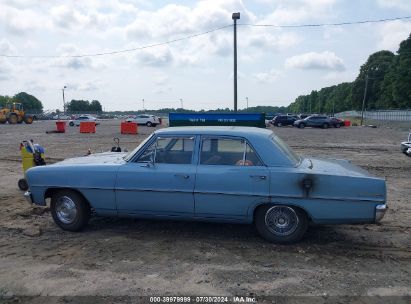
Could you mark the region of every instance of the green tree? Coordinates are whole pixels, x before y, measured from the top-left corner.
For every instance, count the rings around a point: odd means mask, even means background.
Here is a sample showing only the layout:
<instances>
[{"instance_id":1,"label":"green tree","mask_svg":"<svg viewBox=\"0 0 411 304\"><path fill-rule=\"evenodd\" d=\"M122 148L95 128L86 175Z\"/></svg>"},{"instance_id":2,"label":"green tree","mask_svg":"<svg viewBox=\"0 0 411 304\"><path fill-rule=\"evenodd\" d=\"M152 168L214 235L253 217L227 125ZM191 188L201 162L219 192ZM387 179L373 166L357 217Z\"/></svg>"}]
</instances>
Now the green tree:
<instances>
[{"instance_id":1,"label":"green tree","mask_svg":"<svg viewBox=\"0 0 411 304\"><path fill-rule=\"evenodd\" d=\"M98 100L93 100L90 104L90 111L94 112L98 112L98 113L102 112L102 106Z\"/></svg>"},{"instance_id":2,"label":"green tree","mask_svg":"<svg viewBox=\"0 0 411 304\"><path fill-rule=\"evenodd\" d=\"M394 108L411 108L411 33L410 36L400 44L399 50L397 52L398 54L390 67L390 70L387 74L382 85L382 94L388 104Z\"/></svg>"},{"instance_id":3,"label":"green tree","mask_svg":"<svg viewBox=\"0 0 411 304\"><path fill-rule=\"evenodd\" d=\"M36 97L25 92L21 92L13 96L11 101L16 102L22 103L25 110L28 111L42 111L43 107L42 102L36 98Z\"/></svg>"}]
</instances>

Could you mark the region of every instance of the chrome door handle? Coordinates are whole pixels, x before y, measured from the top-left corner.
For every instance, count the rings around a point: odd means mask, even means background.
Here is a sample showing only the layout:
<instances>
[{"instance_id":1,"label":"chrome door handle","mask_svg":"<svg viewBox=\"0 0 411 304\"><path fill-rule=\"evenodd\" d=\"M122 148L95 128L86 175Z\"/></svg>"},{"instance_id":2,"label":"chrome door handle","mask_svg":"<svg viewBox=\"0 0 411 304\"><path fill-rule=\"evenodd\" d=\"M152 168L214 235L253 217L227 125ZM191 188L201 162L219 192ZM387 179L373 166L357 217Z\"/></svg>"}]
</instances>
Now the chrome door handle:
<instances>
[{"instance_id":1,"label":"chrome door handle","mask_svg":"<svg viewBox=\"0 0 411 304\"><path fill-rule=\"evenodd\" d=\"M176 174L173 176L178 177L180 177L186 179L187 179L191 176L184 174Z\"/></svg>"},{"instance_id":2,"label":"chrome door handle","mask_svg":"<svg viewBox=\"0 0 411 304\"><path fill-rule=\"evenodd\" d=\"M263 175L250 175L251 178L257 178L261 180L266 180L267 176Z\"/></svg>"}]
</instances>

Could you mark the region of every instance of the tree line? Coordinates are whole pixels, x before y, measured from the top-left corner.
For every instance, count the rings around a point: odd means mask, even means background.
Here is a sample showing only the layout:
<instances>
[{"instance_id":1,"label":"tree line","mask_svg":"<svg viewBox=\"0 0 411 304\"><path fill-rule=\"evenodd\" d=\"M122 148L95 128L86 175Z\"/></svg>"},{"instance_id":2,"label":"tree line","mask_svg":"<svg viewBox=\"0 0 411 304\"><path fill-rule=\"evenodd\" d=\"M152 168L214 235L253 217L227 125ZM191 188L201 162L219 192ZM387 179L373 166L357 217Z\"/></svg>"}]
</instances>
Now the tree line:
<instances>
[{"instance_id":1,"label":"tree line","mask_svg":"<svg viewBox=\"0 0 411 304\"><path fill-rule=\"evenodd\" d=\"M66 110L69 112L87 112L100 113L103 111L101 103L97 100L93 100L90 102L87 100L71 100L70 102L66 104Z\"/></svg>"},{"instance_id":2,"label":"tree line","mask_svg":"<svg viewBox=\"0 0 411 304\"><path fill-rule=\"evenodd\" d=\"M13 96L1 95L0 96L0 108L6 106L6 104L13 103L22 103L25 110L25 111L32 112L40 112L43 110L43 106L41 101L36 98L36 97L25 92L21 92Z\"/></svg>"},{"instance_id":3,"label":"tree line","mask_svg":"<svg viewBox=\"0 0 411 304\"><path fill-rule=\"evenodd\" d=\"M411 108L411 33L407 40L402 41L396 54L389 51L380 51L370 55L365 64L361 66L358 76L353 82L347 82L332 86L323 88L318 91L314 90L308 95L302 95L296 98L296 100L288 106L288 111L296 113L335 113L350 110L361 110L365 94L365 107L367 110L384 109L402 109Z\"/></svg>"}]
</instances>

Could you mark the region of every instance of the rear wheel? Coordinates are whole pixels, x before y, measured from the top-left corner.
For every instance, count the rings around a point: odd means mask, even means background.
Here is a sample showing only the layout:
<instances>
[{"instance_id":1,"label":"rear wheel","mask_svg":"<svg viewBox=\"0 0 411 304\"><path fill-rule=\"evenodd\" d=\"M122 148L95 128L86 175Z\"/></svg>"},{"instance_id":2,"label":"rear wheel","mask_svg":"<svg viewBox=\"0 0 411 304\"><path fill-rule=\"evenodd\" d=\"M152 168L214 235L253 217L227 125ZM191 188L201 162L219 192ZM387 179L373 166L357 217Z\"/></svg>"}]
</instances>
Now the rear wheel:
<instances>
[{"instance_id":1,"label":"rear wheel","mask_svg":"<svg viewBox=\"0 0 411 304\"><path fill-rule=\"evenodd\" d=\"M340 128L342 126L338 123L336 123L335 126L335 128Z\"/></svg>"},{"instance_id":2,"label":"rear wheel","mask_svg":"<svg viewBox=\"0 0 411 304\"><path fill-rule=\"evenodd\" d=\"M282 125L281 121L280 123L279 121L277 124L278 127L281 127Z\"/></svg>"},{"instance_id":3,"label":"rear wheel","mask_svg":"<svg viewBox=\"0 0 411 304\"><path fill-rule=\"evenodd\" d=\"M70 121L69 124L69 126L74 126L74 122Z\"/></svg>"},{"instance_id":4,"label":"rear wheel","mask_svg":"<svg viewBox=\"0 0 411 304\"><path fill-rule=\"evenodd\" d=\"M325 129L327 129L329 127L328 123L325 123L321 126Z\"/></svg>"},{"instance_id":5,"label":"rear wheel","mask_svg":"<svg viewBox=\"0 0 411 304\"><path fill-rule=\"evenodd\" d=\"M297 126L302 129L305 128L306 125L303 123L301 123Z\"/></svg>"},{"instance_id":6,"label":"rear wheel","mask_svg":"<svg viewBox=\"0 0 411 304\"><path fill-rule=\"evenodd\" d=\"M61 190L52 195L50 207L53 219L58 226L64 230L71 231L78 231L84 228L87 224L89 220L91 211L90 212L90 207L83 197L78 193L74 191L70 190Z\"/></svg>"},{"instance_id":7,"label":"rear wheel","mask_svg":"<svg viewBox=\"0 0 411 304\"><path fill-rule=\"evenodd\" d=\"M18 118L16 114L11 114L8 119L9 124L17 124L18 122Z\"/></svg>"},{"instance_id":8,"label":"rear wheel","mask_svg":"<svg viewBox=\"0 0 411 304\"><path fill-rule=\"evenodd\" d=\"M304 211L295 207L282 205L265 205L258 208L255 213L255 225L257 230L262 237L267 240L274 243L280 243L284 244L297 242L303 237L308 227L308 219Z\"/></svg>"}]
</instances>

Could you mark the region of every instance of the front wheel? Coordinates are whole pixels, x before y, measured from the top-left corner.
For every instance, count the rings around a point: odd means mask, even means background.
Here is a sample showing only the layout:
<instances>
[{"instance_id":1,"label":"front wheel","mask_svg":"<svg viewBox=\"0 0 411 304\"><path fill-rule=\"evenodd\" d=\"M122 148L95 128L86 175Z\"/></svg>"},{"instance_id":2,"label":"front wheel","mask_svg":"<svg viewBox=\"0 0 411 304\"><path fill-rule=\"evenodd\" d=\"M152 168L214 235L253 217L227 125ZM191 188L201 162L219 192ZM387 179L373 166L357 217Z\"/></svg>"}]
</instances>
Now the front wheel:
<instances>
[{"instance_id":1,"label":"front wheel","mask_svg":"<svg viewBox=\"0 0 411 304\"><path fill-rule=\"evenodd\" d=\"M325 129L326 129L330 126L326 123L324 123L322 127Z\"/></svg>"},{"instance_id":2,"label":"front wheel","mask_svg":"<svg viewBox=\"0 0 411 304\"><path fill-rule=\"evenodd\" d=\"M335 126L335 128L340 128L342 126L338 123L336 123Z\"/></svg>"},{"instance_id":3,"label":"front wheel","mask_svg":"<svg viewBox=\"0 0 411 304\"><path fill-rule=\"evenodd\" d=\"M72 122L69 122L69 126L74 126L74 122L70 121Z\"/></svg>"},{"instance_id":4,"label":"front wheel","mask_svg":"<svg viewBox=\"0 0 411 304\"><path fill-rule=\"evenodd\" d=\"M24 122L27 124L32 124L34 119L32 116L27 116L25 117L24 118Z\"/></svg>"},{"instance_id":5,"label":"front wheel","mask_svg":"<svg viewBox=\"0 0 411 304\"><path fill-rule=\"evenodd\" d=\"M265 205L258 208L255 213L255 225L257 230L262 237L267 240L274 243L287 244L299 241L304 235L308 227L308 219L305 213L301 210L292 206L278 205Z\"/></svg>"},{"instance_id":6,"label":"front wheel","mask_svg":"<svg viewBox=\"0 0 411 304\"><path fill-rule=\"evenodd\" d=\"M278 127L282 127L282 123L280 122L278 123L277 124Z\"/></svg>"},{"instance_id":7,"label":"front wheel","mask_svg":"<svg viewBox=\"0 0 411 304\"><path fill-rule=\"evenodd\" d=\"M152 122L148 121L147 123L146 121L146 126L149 127L151 127L153 125Z\"/></svg>"},{"instance_id":8,"label":"front wheel","mask_svg":"<svg viewBox=\"0 0 411 304\"><path fill-rule=\"evenodd\" d=\"M18 181L18 185L19 189L23 191L27 191L29 187L26 179L22 178L24 179L19 179Z\"/></svg>"},{"instance_id":9,"label":"front wheel","mask_svg":"<svg viewBox=\"0 0 411 304\"><path fill-rule=\"evenodd\" d=\"M70 190L62 190L52 195L50 207L53 219L58 226L64 230L71 231L78 231L84 228L87 224L89 220L91 211L90 207L83 197L78 193L74 191Z\"/></svg>"},{"instance_id":10,"label":"front wheel","mask_svg":"<svg viewBox=\"0 0 411 304\"><path fill-rule=\"evenodd\" d=\"M303 123L301 123L297 126L302 129L305 128L305 124Z\"/></svg>"}]
</instances>

